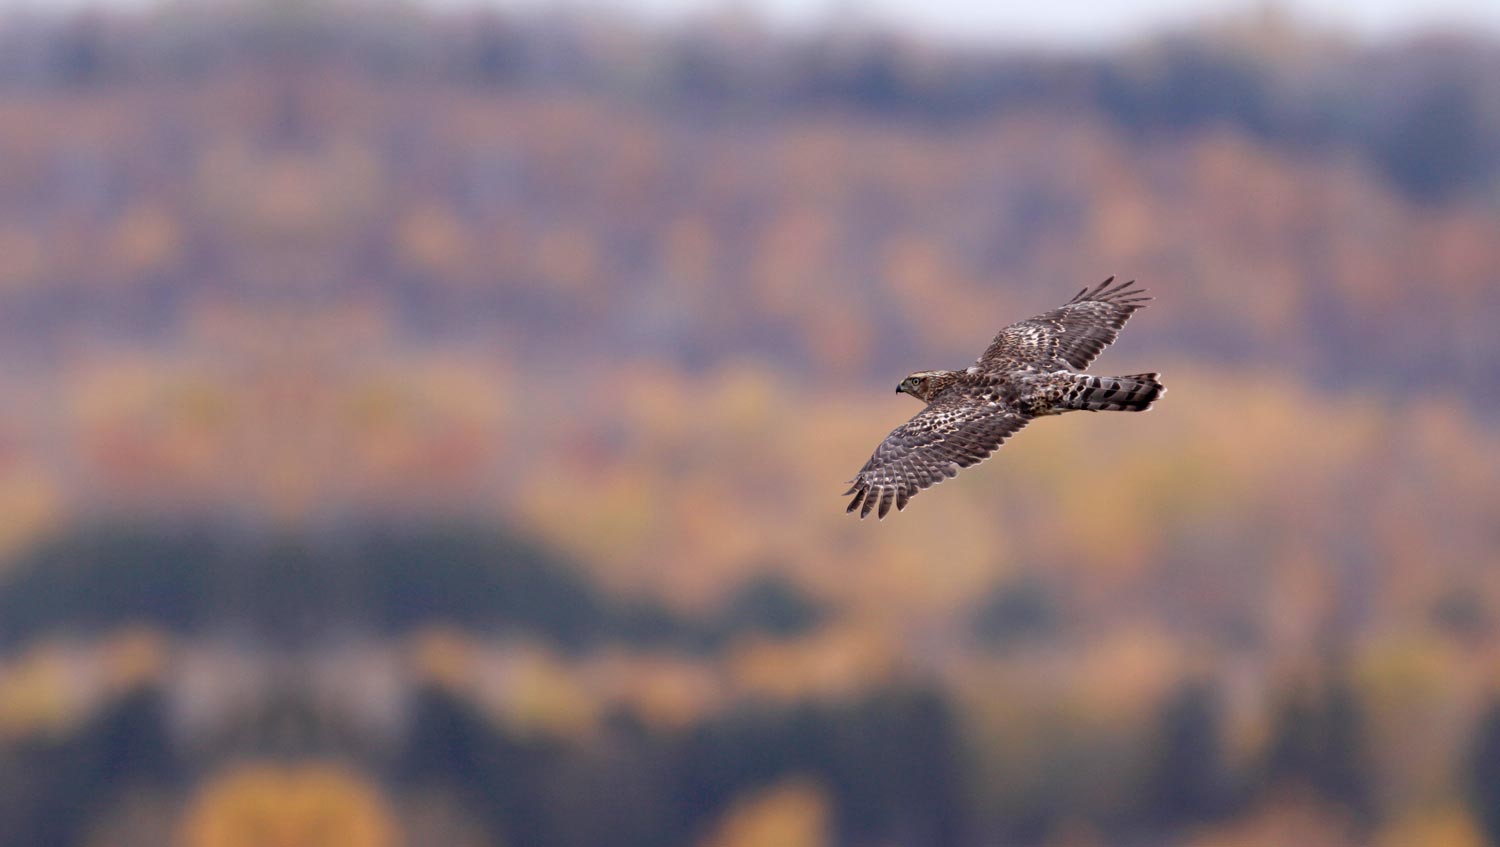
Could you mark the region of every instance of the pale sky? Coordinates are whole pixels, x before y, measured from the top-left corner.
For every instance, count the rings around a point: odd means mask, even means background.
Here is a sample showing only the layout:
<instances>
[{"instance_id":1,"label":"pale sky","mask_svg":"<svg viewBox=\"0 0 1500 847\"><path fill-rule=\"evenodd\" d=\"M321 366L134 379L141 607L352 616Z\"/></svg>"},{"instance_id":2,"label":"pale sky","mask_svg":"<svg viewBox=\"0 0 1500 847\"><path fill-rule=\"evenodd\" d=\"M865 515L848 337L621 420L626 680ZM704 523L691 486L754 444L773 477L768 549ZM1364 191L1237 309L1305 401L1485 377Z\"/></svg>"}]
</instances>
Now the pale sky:
<instances>
[{"instance_id":1,"label":"pale sky","mask_svg":"<svg viewBox=\"0 0 1500 847\"><path fill-rule=\"evenodd\" d=\"M778 27L803 29L833 22L855 22L915 31L946 39L1066 46L1090 46L1133 39L1161 29L1242 14L1268 5L1266 0L560 0L396 0L414 5L454 8L485 6L516 9L568 8L579 11L602 6L649 19L669 22L730 10L747 12ZM1272 0L1273 5L1308 23L1373 40L1427 30L1483 31L1500 36L1500 0ZM158 0L0 0L0 9L44 10L92 6L149 7Z\"/></svg>"},{"instance_id":2,"label":"pale sky","mask_svg":"<svg viewBox=\"0 0 1500 847\"><path fill-rule=\"evenodd\" d=\"M782 27L804 28L834 21L854 21L887 25L965 41L1029 42L1062 46L1087 46L1129 40L1164 28L1246 14L1268 6L1267 0L573 0L574 9L600 5L670 21L725 10L745 10ZM1428 30L1479 30L1500 36L1500 0L1272 0L1270 4L1309 24L1375 40ZM548 0L424 0L438 6L496 5L517 8L544 8L555 3Z\"/></svg>"}]
</instances>

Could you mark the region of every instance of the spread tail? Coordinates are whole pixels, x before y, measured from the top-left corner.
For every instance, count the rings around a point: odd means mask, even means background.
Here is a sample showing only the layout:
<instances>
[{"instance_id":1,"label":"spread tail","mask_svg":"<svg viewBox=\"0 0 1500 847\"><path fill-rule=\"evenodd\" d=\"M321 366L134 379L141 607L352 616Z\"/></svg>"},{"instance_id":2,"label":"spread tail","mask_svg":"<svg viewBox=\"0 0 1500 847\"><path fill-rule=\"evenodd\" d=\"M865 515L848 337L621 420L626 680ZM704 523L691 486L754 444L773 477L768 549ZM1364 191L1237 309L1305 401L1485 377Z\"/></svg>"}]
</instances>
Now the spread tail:
<instances>
[{"instance_id":1,"label":"spread tail","mask_svg":"<svg viewBox=\"0 0 1500 847\"><path fill-rule=\"evenodd\" d=\"M1059 409L1098 411L1145 411L1166 391L1156 372L1112 377L1100 377L1089 375L1079 375L1076 382L1068 390L1059 404Z\"/></svg>"}]
</instances>

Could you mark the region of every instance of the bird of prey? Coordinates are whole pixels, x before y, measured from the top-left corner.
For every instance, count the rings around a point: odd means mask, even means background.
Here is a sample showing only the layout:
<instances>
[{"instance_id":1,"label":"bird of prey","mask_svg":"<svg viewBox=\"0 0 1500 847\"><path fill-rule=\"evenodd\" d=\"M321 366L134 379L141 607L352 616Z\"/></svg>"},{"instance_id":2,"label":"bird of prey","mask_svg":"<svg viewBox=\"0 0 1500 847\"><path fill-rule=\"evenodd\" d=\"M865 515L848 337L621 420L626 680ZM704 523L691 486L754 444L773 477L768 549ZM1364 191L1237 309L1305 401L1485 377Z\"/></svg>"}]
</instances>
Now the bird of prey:
<instances>
[{"instance_id":1,"label":"bird of prey","mask_svg":"<svg viewBox=\"0 0 1500 847\"><path fill-rule=\"evenodd\" d=\"M1038 417L1073 411L1145 411L1166 391L1156 372L1103 378L1081 372L1115 339L1128 318L1151 299L1131 281L1115 285L1113 275L1095 288L1086 288L1061 307L1002 329L972 367L962 370L919 371L905 378L895 389L925 402L925 408L886 437L854 479L847 513L858 509L862 519L874 510L882 520L893 507L903 510L912 496L989 457L1009 437Z\"/></svg>"}]
</instances>

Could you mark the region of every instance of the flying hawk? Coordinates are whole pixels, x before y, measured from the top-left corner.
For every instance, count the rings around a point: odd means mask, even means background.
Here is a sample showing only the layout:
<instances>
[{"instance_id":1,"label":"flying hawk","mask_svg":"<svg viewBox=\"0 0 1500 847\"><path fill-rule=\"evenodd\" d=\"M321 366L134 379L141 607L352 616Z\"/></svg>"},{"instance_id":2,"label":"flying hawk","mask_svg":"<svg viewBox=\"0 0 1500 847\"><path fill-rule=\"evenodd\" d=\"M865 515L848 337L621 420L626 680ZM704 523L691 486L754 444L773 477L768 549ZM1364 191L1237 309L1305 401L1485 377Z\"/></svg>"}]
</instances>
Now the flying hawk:
<instances>
[{"instance_id":1,"label":"flying hawk","mask_svg":"<svg viewBox=\"0 0 1500 847\"><path fill-rule=\"evenodd\" d=\"M899 510L917 493L985 459L1034 418L1076 410L1145 411L1166 391L1155 372L1105 378L1080 372L1112 341L1131 315L1151 299L1131 281L1116 285L1112 276L1093 289L1086 288L1061 307L1002 329L974 365L963 371L920 371L905 378L895 389L924 401L926 408L887 436L853 481L848 513L859 509L861 519L874 510L884 519L893 505Z\"/></svg>"}]
</instances>

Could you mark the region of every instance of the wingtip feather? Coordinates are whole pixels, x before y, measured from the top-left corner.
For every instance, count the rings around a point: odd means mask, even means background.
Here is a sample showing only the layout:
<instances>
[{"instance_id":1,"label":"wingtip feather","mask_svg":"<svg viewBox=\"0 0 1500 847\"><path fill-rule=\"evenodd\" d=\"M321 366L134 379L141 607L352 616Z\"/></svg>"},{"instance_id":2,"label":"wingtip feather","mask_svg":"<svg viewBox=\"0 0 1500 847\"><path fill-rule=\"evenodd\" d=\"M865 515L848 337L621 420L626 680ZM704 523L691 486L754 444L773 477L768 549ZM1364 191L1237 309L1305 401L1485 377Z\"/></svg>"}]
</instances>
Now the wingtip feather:
<instances>
[{"instance_id":1,"label":"wingtip feather","mask_svg":"<svg viewBox=\"0 0 1500 847\"><path fill-rule=\"evenodd\" d=\"M1070 300L1069 305L1086 301L1100 301L1119 306L1131 306L1137 309L1142 304L1155 298L1146 294L1146 289L1138 288L1136 279L1120 280L1113 273L1102 282L1092 288L1086 287Z\"/></svg>"},{"instance_id":2,"label":"wingtip feather","mask_svg":"<svg viewBox=\"0 0 1500 847\"><path fill-rule=\"evenodd\" d=\"M867 490L861 488L855 495L846 509L846 514L854 512L856 508L858 508L862 500L864 500Z\"/></svg>"}]
</instances>

